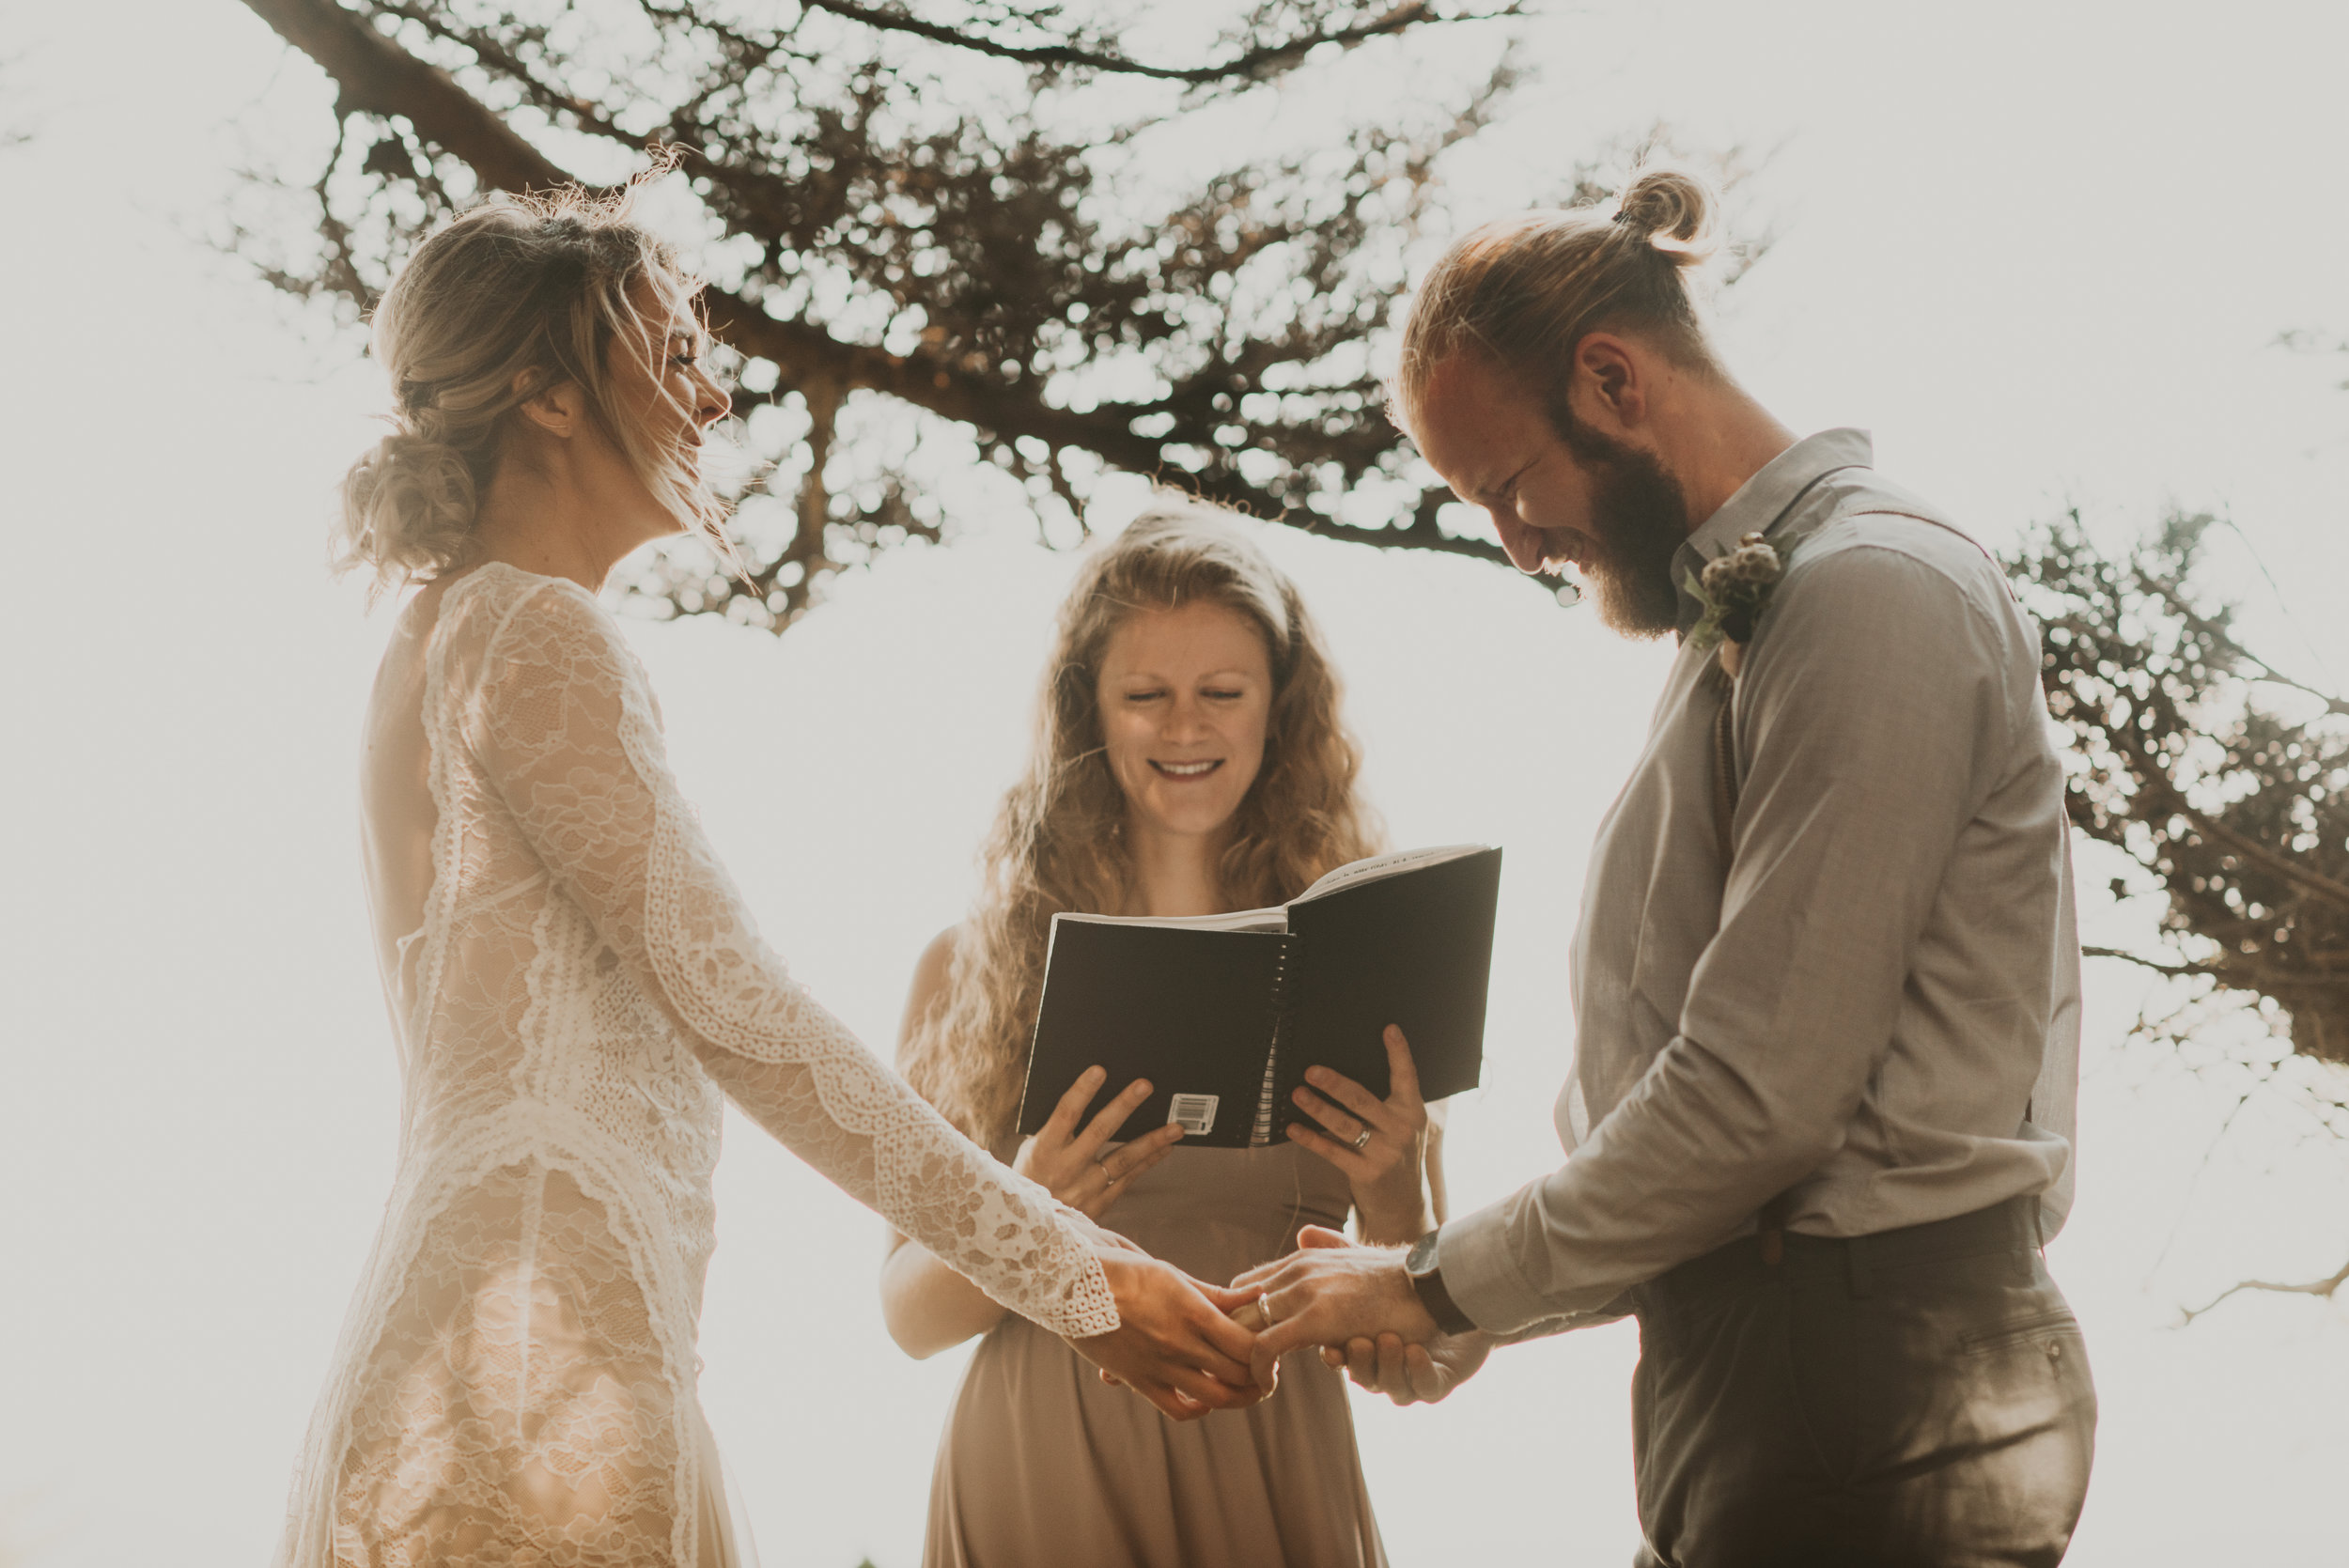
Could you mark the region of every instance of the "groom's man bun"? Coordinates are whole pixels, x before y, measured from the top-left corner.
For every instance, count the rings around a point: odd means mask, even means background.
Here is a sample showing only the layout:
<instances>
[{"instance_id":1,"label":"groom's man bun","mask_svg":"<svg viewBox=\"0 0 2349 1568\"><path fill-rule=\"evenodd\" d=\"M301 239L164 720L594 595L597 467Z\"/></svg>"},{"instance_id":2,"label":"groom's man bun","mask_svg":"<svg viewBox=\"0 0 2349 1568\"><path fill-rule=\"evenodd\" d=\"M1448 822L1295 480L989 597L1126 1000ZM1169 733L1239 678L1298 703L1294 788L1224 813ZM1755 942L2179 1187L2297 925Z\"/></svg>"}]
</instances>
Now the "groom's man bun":
<instances>
[{"instance_id":1,"label":"groom's man bun","mask_svg":"<svg viewBox=\"0 0 2349 1568\"><path fill-rule=\"evenodd\" d=\"M1408 428L1436 365L1465 349L1477 349L1545 396L1562 382L1579 342L1599 329L1638 334L1687 366L1720 374L1689 287L1689 273L1711 257L1717 246L1719 196L1703 179L1680 169L1658 167L1638 172L1611 204L1532 211L1485 224L1456 240L1423 280L1406 322L1400 361L1391 388L1390 413Z\"/></svg>"},{"instance_id":2,"label":"groom's man bun","mask_svg":"<svg viewBox=\"0 0 2349 1568\"><path fill-rule=\"evenodd\" d=\"M1618 197L1614 222L1624 225L1678 268L1693 267L1710 258L1716 244L1716 211L1719 198L1701 179L1678 169L1659 168L1640 173Z\"/></svg>"}]
</instances>

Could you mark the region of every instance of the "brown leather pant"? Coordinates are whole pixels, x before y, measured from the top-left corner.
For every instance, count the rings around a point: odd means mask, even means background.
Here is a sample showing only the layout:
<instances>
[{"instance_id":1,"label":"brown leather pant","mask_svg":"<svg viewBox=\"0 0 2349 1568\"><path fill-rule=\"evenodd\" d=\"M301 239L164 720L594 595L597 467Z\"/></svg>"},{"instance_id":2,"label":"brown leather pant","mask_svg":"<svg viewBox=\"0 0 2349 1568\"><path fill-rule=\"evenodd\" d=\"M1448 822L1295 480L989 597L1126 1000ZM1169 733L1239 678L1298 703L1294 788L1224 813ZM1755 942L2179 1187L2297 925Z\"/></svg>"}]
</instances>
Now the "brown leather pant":
<instances>
[{"instance_id":1,"label":"brown leather pant","mask_svg":"<svg viewBox=\"0 0 2349 1568\"><path fill-rule=\"evenodd\" d=\"M1634 1568L2048 1568L2061 1560L2083 1503L2093 1451L2096 1400L2080 1330L2035 1245L2036 1199L2021 1199L1944 1221L1843 1241L1789 1234L1775 1265L1752 1236L1685 1264L1635 1292L1642 1351L1634 1384L1634 1465L1643 1545Z\"/></svg>"}]
</instances>

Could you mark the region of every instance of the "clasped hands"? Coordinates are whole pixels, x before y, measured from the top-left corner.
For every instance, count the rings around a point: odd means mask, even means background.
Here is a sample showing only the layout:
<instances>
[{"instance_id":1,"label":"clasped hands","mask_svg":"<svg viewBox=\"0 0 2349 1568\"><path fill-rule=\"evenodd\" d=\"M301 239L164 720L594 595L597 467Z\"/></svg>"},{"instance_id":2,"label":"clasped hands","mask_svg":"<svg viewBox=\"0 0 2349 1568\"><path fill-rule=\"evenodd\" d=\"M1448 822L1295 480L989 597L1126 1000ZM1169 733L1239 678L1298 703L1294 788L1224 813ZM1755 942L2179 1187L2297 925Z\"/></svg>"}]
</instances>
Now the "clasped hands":
<instances>
[{"instance_id":1,"label":"clasped hands","mask_svg":"<svg viewBox=\"0 0 2349 1568\"><path fill-rule=\"evenodd\" d=\"M1308 1225L1296 1252L1241 1274L1227 1288L1198 1281L1112 1236L1101 1258L1124 1320L1118 1331L1069 1343L1098 1366L1104 1381L1128 1384L1174 1420L1191 1421L1215 1409L1242 1407L1270 1395L1277 1383L1277 1359L1289 1350L1317 1344L1327 1365L1344 1366L1354 1382L1403 1405L1439 1401L1481 1368L1493 1343L1483 1332L1444 1335L1421 1304L1403 1268L1402 1249L1356 1246L1336 1231Z\"/></svg>"},{"instance_id":2,"label":"clasped hands","mask_svg":"<svg viewBox=\"0 0 2349 1568\"><path fill-rule=\"evenodd\" d=\"M1401 1267L1400 1249L1352 1246L1339 1234L1315 1226L1301 1232L1299 1251L1240 1275L1228 1288L1207 1284L1151 1258L1113 1233L1097 1231L1097 1248L1123 1320L1120 1330L1070 1343L1098 1367L1104 1382L1128 1384L1178 1421L1254 1403L1273 1391L1279 1356L1304 1343L1318 1343L1326 1363L1400 1404L1439 1401L1480 1366L1491 1345L1485 1335L1442 1336L1416 1298ZM1383 1101L1344 1076L1315 1068L1294 1099L1324 1131L1292 1124L1289 1138L1346 1172L1366 1234L1415 1237L1426 1225L1420 1160L1428 1121L1410 1052L1400 1029L1385 1030L1392 1094ZM1106 1079L1097 1067L1074 1082L1041 1130L1022 1145L1014 1166L1092 1221L1098 1221L1135 1176L1161 1160L1183 1132L1172 1124L1111 1150L1110 1140L1151 1092L1147 1080L1135 1080L1080 1129L1079 1123Z\"/></svg>"},{"instance_id":3,"label":"clasped hands","mask_svg":"<svg viewBox=\"0 0 2349 1568\"><path fill-rule=\"evenodd\" d=\"M1298 1251L1240 1274L1231 1287L1255 1296L1252 1309L1238 1315L1259 1328L1252 1353L1252 1368L1261 1376L1285 1351L1317 1344L1326 1365L1342 1366L1360 1387L1386 1394L1397 1405L1438 1402L1480 1369L1494 1342L1479 1330L1456 1335L1443 1333L1419 1299L1404 1268L1404 1249L1356 1245L1340 1234L1317 1225L1302 1229Z\"/></svg>"}]
</instances>

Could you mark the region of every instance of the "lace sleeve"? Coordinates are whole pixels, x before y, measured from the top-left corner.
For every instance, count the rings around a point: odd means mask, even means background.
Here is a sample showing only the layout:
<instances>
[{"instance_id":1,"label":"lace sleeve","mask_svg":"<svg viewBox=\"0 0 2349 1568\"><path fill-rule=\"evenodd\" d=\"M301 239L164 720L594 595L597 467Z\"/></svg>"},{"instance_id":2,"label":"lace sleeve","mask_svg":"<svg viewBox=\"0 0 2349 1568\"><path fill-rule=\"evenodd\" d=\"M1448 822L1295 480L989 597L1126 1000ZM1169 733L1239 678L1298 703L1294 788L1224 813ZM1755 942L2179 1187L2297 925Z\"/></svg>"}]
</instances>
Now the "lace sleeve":
<instances>
[{"instance_id":1,"label":"lace sleeve","mask_svg":"<svg viewBox=\"0 0 2349 1568\"><path fill-rule=\"evenodd\" d=\"M551 582L533 590L491 633L472 707L474 742L488 775L552 877L584 908L604 940L682 1032L707 1071L740 1107L784 1144L1007 1308L1058 1334L1079 1338L1113 1330L1120 1321L1100 1265L1066 1210L960 1135L797 984L765 942L672 780L647 687L610 617L576 587Z\"/></svg>"}]
</instances>

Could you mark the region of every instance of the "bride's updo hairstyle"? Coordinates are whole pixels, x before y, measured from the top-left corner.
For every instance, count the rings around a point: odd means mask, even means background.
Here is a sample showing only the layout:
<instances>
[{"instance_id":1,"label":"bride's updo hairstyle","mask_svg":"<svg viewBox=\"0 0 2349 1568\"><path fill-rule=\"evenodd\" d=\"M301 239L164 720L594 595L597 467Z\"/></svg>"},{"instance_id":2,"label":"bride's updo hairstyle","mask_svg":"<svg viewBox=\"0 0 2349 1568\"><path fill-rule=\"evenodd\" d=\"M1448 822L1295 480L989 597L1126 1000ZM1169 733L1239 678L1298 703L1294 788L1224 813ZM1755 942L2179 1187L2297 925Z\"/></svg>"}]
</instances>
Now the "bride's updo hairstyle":
<instances>
[{"instance_id":1,"label":"bride's updo hairstyle","mask_svg":"<svg viewBox=\"0 0 2349 1568\"><path fill-rule=\"evenodd\" d=\"M676 452L658 448L615 399L614 361L638 356L657 382L673 309L697 291L669 247L630 220L635 183L609 196L570 189L540 195L496 197L458 216L417 247L373 313L373 351L395 388L394 430L351 467L341 487L341 516L333 536L334 567L370 570L377 591L436 576L463 560L472 543L477 505L501 462L505 438L521 405L556 384L577 383L598 427L619 449L656 501L685 528L702 530L723 548L723 509Z\"/></svg>"},{"instance_id":2,"label":"bride's updo hairstyle","mask_svg":"<svg viewBox=\"0 0 2349 1568\"><path fill-rule=\"evenodd\" d=\"M1463 349L1478 349L1548 402L1557 420L1575 349L1585 335L1600 329L1636 334L1690 369L1721 376L1689 289L1690 272L1711 257L1716 242L1718 198L1701 179L1680 170L1658 168L1637 173L1612 206L1535 210L1483 225L1457 240L1425 277L1410 309L1392 393L1392 411L1405 427L1412 425L1434 368Z\"/></svg>"},{"instance_id":3,"label":"bride's updo hairstyle","mask_svg":"<svg viewBox=\"0 0 2349 1568\"><path fill-rule=\"evenodd\" d=\"M910 1081L952 1122L985 1146L1010 1137L1024 1077L1021 1070L1040 1000L1050 918L1056 910L1117 913L1134 888L1135 866L1124 830L1128 802L1108 764L1098 705L1098 675L1111 636L1135 613L1211 601L1236 612L1262 637L1274 680L1262 766L1237 813L1219 871L1228 908L1262 907L1292 898L1330 869L1377 852L1377 826L1354 793L1361 753L1341 720L1340 682L1294 583L1273 565L1230 511L1172 496L1156 503L1086 562L1062 607L1038 700L1031 753L1023 776L1005 795L982 853L982 891L956 942L945 997L909 1033L899 1063Z\"/></svg>"}]
</instances>

